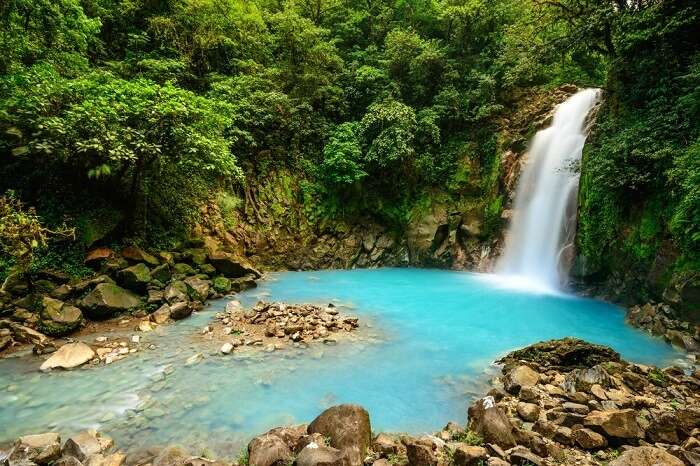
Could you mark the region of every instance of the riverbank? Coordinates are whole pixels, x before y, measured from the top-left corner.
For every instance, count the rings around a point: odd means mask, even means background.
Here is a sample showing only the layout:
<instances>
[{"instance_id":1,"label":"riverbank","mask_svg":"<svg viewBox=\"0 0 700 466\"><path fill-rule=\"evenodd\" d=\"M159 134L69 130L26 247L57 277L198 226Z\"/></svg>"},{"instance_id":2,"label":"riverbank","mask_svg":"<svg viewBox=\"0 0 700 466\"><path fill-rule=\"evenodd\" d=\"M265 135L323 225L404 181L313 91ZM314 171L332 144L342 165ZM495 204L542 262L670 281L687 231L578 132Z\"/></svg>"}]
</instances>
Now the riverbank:
<instances>
[{"instance_id":1,"label":"riverbank","mask_svg":"<svg viewBox=\"0 0 700 466\"><path fill-rule=\"evenodd\" d=\"M430 435L415 436L372 432L369 412L360 406L340 405L327 409L309 424L275 428L254 438L239 457L215 460L175 446L128 451L119 450L106 435L85 431L62 442L58 433L50 433L21 437L6 449L4 464L90 466L152 465L157 466L232 465L268 466L292 464L299 466L377 466L400 465L416 466L469 465L608 465L613 466L692 465L700 462L700 371L688 374L675 367L661 368L628 363L610 348L574 339L541 342L510 353L499 361L502 375L493 380L491 390L469 406L469 420L465 426L450 421L443 430Z\"/></svg>"}]
</instances>

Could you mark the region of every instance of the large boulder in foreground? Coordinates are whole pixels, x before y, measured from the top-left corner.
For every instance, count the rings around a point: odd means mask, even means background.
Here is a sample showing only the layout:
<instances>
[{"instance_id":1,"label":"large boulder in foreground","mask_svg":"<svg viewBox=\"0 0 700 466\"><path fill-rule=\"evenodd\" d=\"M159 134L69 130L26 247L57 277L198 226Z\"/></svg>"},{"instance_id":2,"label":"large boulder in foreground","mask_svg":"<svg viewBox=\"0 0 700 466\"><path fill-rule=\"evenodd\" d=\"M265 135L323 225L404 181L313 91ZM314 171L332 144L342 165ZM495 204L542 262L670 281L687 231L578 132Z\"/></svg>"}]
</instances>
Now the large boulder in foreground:
<instances>
[{"instance_id":1,"label":"large boulder in foreground","mask_svg":"<svg viewBox=\"0 0 700 466\"><path fill-rule=\"evenodd\" d=\"M278 436L270 433L266 433L255 438L248 444L248 462L249 466L280 466L290 464L293 458L293 453L284 441Z\"/></svg>"},{"instance_id":2,"label":"large boulder in foreground","mask_svg":"<svg viewBox=\"0 0 700 466\"><path fill-rule=\"evenodd\" d=\"M661 449L648 446L643 446L628 450L619 457L609 463L610 466L683 466L684 462Z\"/></svg>"},{"instance_id":3,"label":"large boulder in foreground","mask_svg":"<svg viewBox=\"0 0 700 466\"><path fill-rule=\"evenodd\" d=\"M486 443L492 443L496 444L502 448L507 449L515 446L516 442L513 433L513 427L507 415L496 405L495 400L492 396L488 396L476 401L468 410L469 424L469 428L483 438Z\"/></svg>"},{"instance_id":4,"label":"large boulder in foreground","mask_svg":"<svg viewBox=\"0 0 700 466\"><path fill-rule=\"evenodd\" d=\"M237 257L230 253L219 251L209 254L209 262L223 275L228 278L239 278L249 274L255 275L255 278L260 278L261 274L249 263L245 260Z\"/></svg>"},{"instance_id":5,"label":"large boulder in foreground","mask_svg":"<svg viewBox=\"0 0 700 466\"><path fill-rule=\"evenodd\" d=\"M89 429L71 437L65 442L62 452L64 456L71 456L83 462L93 455L100 454L110 449L114 444L113 440L109 437L100 433L93 429Z\"/></svg>"},{"instance_id":6,"label":"large boulder in foreground","mask_svg":"<svg viewBox=\"0 0 700 466\"><path fill-rule=\"evenodd\" d=\"M61 454L61 440L58 433L43 433L45 434L29 435L18 438L15 442L12 449L9 454L9 460L14 464L31 462L42 465L52 462L57 459Z\"/></svg>"},{"instance_id":7,"label":"large boulder in foreground","mask_svg":"<svg viewBox=\"0 0 700 466\"><path fill-rule=\"evenodd\" d=\"M95 357L94 351L87 345L81 342L65 344L50 356L39 368L43 371L55 368L59 368L68 369L77 367L89 361Z\"/></svg>"},{"instance_id":8,"label":"large boulder in foreground","mask_svg":"<svg viewBox=\"0 0 700 466\"><path fill-rule=\"evenodd\" d=\"M308 427L308 434L318 433L330 439L330 446L341 451L345 457L347 466L361 466L371 443L371 430L369 414L365 409L357 405L344 404L329 408L319 415Z\"/></svg>"},{"instance_id":9,"label":"large boulder in foreground","mask_svg":"<svg viewBox=\"0 0 700 466\"><path fill-rule=\"evenodd\" d=\"M521 365L523 361L532 362L544 367L567 369L591 367L610 361L616 362L620 361L620 355L609 347L593 344L574 338L563 338L565 339L552 340L536 343L525 348L511 352L499 361L507 367Z\"/></svg>"},{"instance_id":10,"label":"large boulder in foreground","mask_svg":"<svg viewBox=\"0 0 700 466\"><path fill-rule=\"evenodd\" d=\"M100 283L89 293L82 299L80 305L90 317L97 319L110 317L116 313L128 311L140 305L141 301L137 295L112 283Z\"/></svg>"},{"instance_id":11,"label":"large boulder in foreground","mask_svg":"<svg viewBox=\"0 0 700 466\"><path fill-rule=\"evenodd\" d=\"M38 325L39 330L48 335L53 336L63 336L77 329L81 324L83 320L83 315L81 310L74 306L65 303L59 300L44 296L42 302L42 308Z\"/></svg>"}]
</instances>

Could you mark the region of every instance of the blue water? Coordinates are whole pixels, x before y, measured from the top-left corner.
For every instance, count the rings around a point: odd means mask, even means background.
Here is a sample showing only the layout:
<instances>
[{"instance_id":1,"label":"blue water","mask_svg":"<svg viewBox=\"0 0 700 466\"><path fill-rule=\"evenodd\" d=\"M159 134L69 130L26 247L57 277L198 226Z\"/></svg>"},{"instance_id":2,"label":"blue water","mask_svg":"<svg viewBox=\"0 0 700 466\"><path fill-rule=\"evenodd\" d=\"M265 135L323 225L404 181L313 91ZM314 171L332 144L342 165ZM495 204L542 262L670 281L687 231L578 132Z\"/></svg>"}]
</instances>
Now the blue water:
<instances>
[{"instance_id":1,"label":"blue water","mask_svg":"<svg viewBox=\"0 0 700 466\"><path fill-rule=\"evenodd\" d=\"M112 365L66 372L38 373L39 359L24 356L0 361L0 442L20 434L55 429L67 433L92 425L112 435L124 448L178 442L198 453L205 448L216 454L233 456L249 437L276 425L310 421L324 408L340 402L360 403L370 411L374 430L420 432L436 430L450 420L465 422L467 403L484 391L488 378L494 374L493 361L509 351L544 339L572 336L612 346L626 358L636 362L662 365L684 357L668 345L625 325L622 310L604 302L550 294L535 294L509 289L483 275L450 271L407 269L294 272L271 274L259 287L238 297L244 305L252 305L259 299L306 303L334 303L344 312L361 317L360 340L266 353L249 349L226 356L218 354L219 343L193 338L227 302L217 301L193 318L142 335L142 347L154 343L158 349L141 351ZM186 358L199 352L205 356L201 363L185 365Z\"/></svg>"}]
</instances>

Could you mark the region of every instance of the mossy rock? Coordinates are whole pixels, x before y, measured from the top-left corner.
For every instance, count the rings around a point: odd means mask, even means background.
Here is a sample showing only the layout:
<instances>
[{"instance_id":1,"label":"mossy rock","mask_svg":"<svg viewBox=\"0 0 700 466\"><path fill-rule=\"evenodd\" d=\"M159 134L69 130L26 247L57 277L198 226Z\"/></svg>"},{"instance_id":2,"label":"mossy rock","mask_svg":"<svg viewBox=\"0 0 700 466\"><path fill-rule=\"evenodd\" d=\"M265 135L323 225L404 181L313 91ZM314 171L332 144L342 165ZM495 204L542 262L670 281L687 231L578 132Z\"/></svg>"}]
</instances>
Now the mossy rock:
<instances>
[{"instance_id":1,"label":"mossy rock","mask_svg":"<svg viewBox=\"0 0 700 466\"><path fill-rule=\"evenodd\" d=\"M215 291L221 294L226 294L230 292L232 285L230 280L224 277L220 276L214 278L213 283L213 287Z\"/></svg>"},{"instance_id":2,"label":"mossy rock","mask_svg":"<svg viewBox=\"0 0 700 466\"><path fill-rule=\"evenodd\" d=\"M206 274L210 276L215 274L216 273L216 269L213 265L206 263L208 264L203 264L198 267L200 272L204 274Z\"/></svg>"},{"instance_id":3,"label":"mossy rock","mask_svg":"<svg viewBox=\"0 0 700 466\"><path fill-rule=\"evenodd\" d=\"M162 283L166 283L169 282L172 276L172 272L169 264L165 263L151 270L151 277L155 280L157 280Z\"/></svg>"},{"instance_id":4,"label":"mossy rock","mask_svg":"<svg viewBox=\"0 0 700 466\"><path fill-rule=\"evenodd\" d=\"M182 252L182 258L187 261L197 266L205 264L207 260L207 254L205 250L200 248L191 248L193 249L188 249Z\"/></svg>"},{"instance_id":5,"label":"mossy rock","mask_svg":"<svg viewBox=\"0 0 700 466\"><path fill-rule=\"evenodd\" d=\"M140 298L135 294L112 283L100 283L89 293L81 300L80 305L88 316L92 318L99 319L111 317L114 313L129 311L138 307L141 303Z\"/></svg>"},{"instance_id":6,"label":"mossy rock","mask_svg":"<svg viewBox=\"0 0 700 466\"><path fill-rule=\"evenodd\" d=\"M188 264L184 263L176 263L173 267L174 270L177 274L181 275L185 275L187 276L196 274L196 272L193 267Z\"/></svg>"},{"instance_id":7,"label":"mossy rock","mask_svg":"<svg viewBox=\"0 0 700 466\"><path fill-rule=\"evenodd\" d=\"M498 361L508 367L522 364L523 361L532 362L544 367L563 368L567 369L576 368L589 368L599 364L620 361L620 355L612 349L606 346L594 344L575 338L566 338L562 339L543 341L510 353Z\"/></svg>"},{"instance_id":8,"label":"mossy rock","mask_svg":"<svg viewBox=\"0 0 700 466\"><path fill-rule=\"evenodd\" d=\"M138 292L144 292L148 284L152 278L149 267L143 263L139 263L137 264L117 272L117 279L120 285L121 285L128 289Z\"/></svg>"},{"instance_id":9,"label":"mossy rock","mask_svg":"<svg viewBox=\"0 0 700 466\"><path fill-rule=\"evenodd\" d=\"M59 300L48 297L43 297L43 308L40 314L40 319L37 324L38 329L45 334L56 337L66 335L78 329L83 321L83 315L81 310L76 307Z\"/></svg>"}]
</instances>

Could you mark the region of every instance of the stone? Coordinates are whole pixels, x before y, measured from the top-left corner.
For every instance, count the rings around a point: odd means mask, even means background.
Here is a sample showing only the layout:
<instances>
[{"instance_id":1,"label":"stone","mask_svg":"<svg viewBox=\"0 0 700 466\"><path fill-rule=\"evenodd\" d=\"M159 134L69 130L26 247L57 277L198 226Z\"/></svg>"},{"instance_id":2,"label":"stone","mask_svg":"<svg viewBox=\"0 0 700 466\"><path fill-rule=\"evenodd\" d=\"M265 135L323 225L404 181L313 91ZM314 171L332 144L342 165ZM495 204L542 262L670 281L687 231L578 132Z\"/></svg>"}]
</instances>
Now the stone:
<instances>
[{"instance_id":1,"label":"stone","mask_svg":"<svg viewBox=\"0 0 700 466\"><path fill-rule=\"evenodd\" d=\"M101 454L95 454L89 457L86 462L85 466L121 466L125 463L126 455L122 453L117 452L112 454L105 456Z\"/></svg>"},{"instance_id":2,"label":"stone","mask_svg":"<svg viewBox=\"0 0 700 466\"><path fill-rule=\"evenodd\" d=\"M620 355L609 347L592 344L576 338L563 338L565 339L552 340L536 343L525 348L511 352L499 361L507 366L522 364L522 361L530 361L544 367L571 368L592 367L599 364L611 361L616 362L620 361Z\"/></svg>"},{"instance_id":3,"label":"stone","mask_svg":"<svg viewBox=\"0 0 700 466\"><path fill-rule=\"evenodd\" d=\"M172 272L169 264L165 263L152 269L150 273L152 278L159 281L164 284L170 281L172 276Z\"/></svg>"},{"instance_id":4,"label":"stone","mask_svg":"<svg viewBox=\"0 0 700 466\"><path fill-rule=\"evenodd\" d=\"M184 281L187 287L188 293L191 299L201 302L205 302L208 297L211 284L208 280L204 280L194 277L190 277Z\"/></svg>"},{"instance_id":5,"label":"stone","mask_svg":"<svg viewBox=\"0 0 700 466\"><path fill-rule=\"evenodd\" d=\"M583 368L575 369L566 374L564 382L561 384L561 388L570 393L578 392L589 392L594 384L602 387L609 388L613 386L612 378L599 364L590 368Z\"/></svg>"},{"instance_id":6,"label":"stone","mask_svg":"<svg viewBox=\"0 0 700 466\"><path fill-rule=\"evenodd\" d=\"M229 342L225 342L220 349L221 353L226 354L230 354L233 350L234 346Z\"/></svg>"},{"instance_id":7,"label":"stone","mask_svg":"<svg viewBox=\"0 0 700 466\"><path fill-rule=\"evenodd\" d=\"M73 456L68 455L64 455L57 460L52 463L52 466L84 466L83 463ZM20 464L16 466L21 466Z\"/></svg>"},{"instance_id":8,"label":"stone","mask_svg":"<svg viewBox=\"0 0 700 466\"><path fill-rule=\"evenodd\" d=\"M49 294L50 297L55 299L64 300L68 299L73 293L73 287L67 284L63 284L53 289Z\"/></svg>"},{"instance_id":9,"label":"stone","mask_svg":"<svg viewBox=\"0 0 700 466\"><path fill-rule=\"evenodd\" d=\"M496 444L504 448L510 448L515 446L515 440L513 434L513 427L508 417L495 403L493 397L487 396L475 402L468 410L469 424L469 428L483 438L485 442Z\"/></svg>"},{"instance_id":10,"label":"stone","mask_svg":"<svg viewBox=\"0 0 700 466\"><path fill-rule=\"evenodd\" d=\"M138 263L134 265L119 271L118 271L116 275L118 283L125 288L140 293L145 292L148 285L152 278L149 267L143 263Z\"/></svg>"},{"instance_id":11,"label":"stone","mask_svg":"<svg viewBox=\"0 0 700 466\"><path fill-rule=\"evenodd\" d=\"M0 352L8 348L12 345L13 341L12 337L8 335L2 335L4 336L0 336Z\"/></svg>"},{"instance_id":12,"label":"stone","mask_svg":"<svg viewBox=\"0 0 700 466\"><path fill-rule=\"evenodd\" d=\"M524 365L520 365L512 369L506 373L503 381L505 390L510 393L517 395L522 387L531 387L536 385L539 379L539 374L528 366Z\"/></svg>"},{"instance_id":13,"label":"stone","mask_svg":"<svg viewBox=\"0 0 700 466\"><path fill-rule=\"evenodd\" d=\"M572 436L574 443L585 450L595 450L607 447L607 440L602 435L587 428L573 429Z\"/></svg>"},{"instance_id":14,"label":"stone","mask_svg":"<svg viewBox=\"0 0 700 466\"><path fill-rule=\"evenodd\" d=\"M215 291L222 294L226 294L230 292L232 287L231 280L225 277L220 276L214 278L212 285Z\"/></svg>"},{"instance_id":15,"label":"stone","mask_svg":"<svg viewBox=\"0 0 700 466\"><path fill-rule=\"evenodd\" d=\"M116 313L132 310L141 304L139 297L133 293L120 287L115 284L107 283L100 283L87 295L81 300L80 305L90 317L97 319L103 319L111 316Z\"/></svg>"},{"instance_id":16,"label":"stone","mask_svg":"<svg viewBox=\"0 0 700 466\"><path fill-rule=\"evenodd\" d=\"M90 456L96 454L100 454L113 447L113 442L111 438L100 433L93 429L89 429L69 438L64 444L62 452L63 456L72 456L83 462Z\"/></svg>"},{"instance_id":17,"label":"stone","mask_svg":"<svg viewBox=\"0 0 700 466\"><path fill-rule=\"evenodd\" d=\"M344 466L345 464L344 457L341 451L337 449L313 442L310 443L301 450L296 458L295 466Z\"/></svg>"},{"instance_id":18,"label":"stone","mask_svg":"<svg viewBox=\"0 0 700 466\"><path fill-rule=\"evenodd\" d=\"M90 267L97 268L105 261L110 258L114 256L114 252L112 249L105 247L99 247L89 251L84 260L84 263Z\"/></svg>"},{"instance_id":19,"label":"stone","mask_svg":"<svg viewBox=\"0 0 700 466\"><path fill-rule=\"evenodd\" d=\"M230 253L219 251L209 254L209 262L223 275L228 278L239 278L249 274L253 275L256 278L260 278L261 274L247 261L237 257Z\"/></svg>"},{"instance_id":20,"label":"stone","mask_svg":"<svg viewBox=\"0 0 700 466\"><path fill-rule=\"evenodd\" d=\"M63 336L77 329L83 321L83 315L81 310L74 306L65 303L59 300L44 296L42 302L43 309L40 313L40 319L38 323L39 330L48 335L53 336Z\"/></svg>"},{"instance_id":21,"label":"stone","mask_svg":"<svg viewBox=\"0 0 700 466\"><path fill-rule=\"evenodd\" d=\"M175 320L180 320L188 317L193 313L193 309L188 302L178 302L173 304L169 307L170 311L170 317Z\"/></svg>"},{"instance_id":22,"label":"stone","mask_svg":"<svg viewBox=\"0 0 700 466\"><path fill-rule=\"evenodd\" d=\"M170 318L171 314L171 310L169 304L164 304L160 307L150 315L150 319L155 323L159 325L166 323Z\"/></svg>"},{"instance_id":23,"label":"stone","mask_svg":"<svg viewBox=\"0 0 700 466\"><path fill-rule=\"evenodd\" d=\"M30 461L41 465L49 463L57 459L61 454L61 440L58 433L42 433L44 434L30 435L20 437L16 440L9 454L9 460L13 463L25 461Z\"/></svg>"},{"instance_id":24,"label":"stone","mask_svg":"<svg viewBox=\"0 0 700 466\"><path fill-rule=\"evenodd\" d=\"M552 438L555 441L563 445L567 445L567 446L572 444L572 432L571 428L564 426L560 426L556 428L556 429Z\"/></svg>"},{"instance_id":25,"label":"stone","mask_svg":"<svg viewBox=\"0 0 700 466\"><path fill-rule=\"evenodd\" d=\"M166 301L170 304L186 301L188 300L187 289L187 285L182 281L177 280L172 282L165 288L165 292L164 297Z\"/></svg>"},{"instance_id":26,"label":"stone","mask_svg":"<svg viewBox=\"0 0 700 466\"><path fill-rule=\"evenodd\" d=\"M0 291L6 292L13 295L21 295L26 294L29 290L29 281L26 274L21 272L12 272L8 274L0 288Z\"/></svg>"},{"instance_id":27,"label":"stone","mask_svg":"<svg viewBox=\"0 0 700 466\"><path fill-rule=\"evenodd\" d=\"M684 466L684 462L661 449L648 446L640 446L642 447L631 448L615 459L607 464L610 466Z\"/></svg>"},{"instance_id":28,"label":"stone","mask_svg":"<svg viewBox=\"0 0 700 466\"><path fill-rule=\"evenodd\" d=\"M432 448L419 441L412 440L405 443L408 462L408 466L437 466L438 464L437 458Z\"/></svg>"},{"instance_id":29,"label":"stone","mask_svg":"<svg viewBox=\"0 0 700 466\"><path fill-rule=\"evenodd\" d=\"M629 439L644 438L644 433L637 422L635 410L630 409L622 410L600 411L594 411L585 417L583 424L591 429L600 433L604 433L606 436L621 439Z\"/></svg>"},{"instance_id":30,"label":"stone","mask_svg":"<svg viewBox=\"0 0 700 466\"><path fill-rule=\"evenodd\" d=\"M257 287L257 283L255 281L255 277L252 275L247 275L243 277L231 280L231 290L236 292L240 292L249 289Z\"/></svg>"},{"instance_id":31,"label":"stone","mask_svg":"<svg viewBox=\"0 0 700 466\"><path fill-rule=\"evenodd\" d=\"M175 263L172 267L175 273L182 276L191 276L196 274L196 272L194 268L190 265L185 263Z\"/></svg>"},{"instance_id":32,"label":"stone","mask_svg":"<svg viewBox=\"0 0 700 466\"><path fill-rule=\"evenodd\" d=\"M311 436L307 435L307 430L308 426L304 424L299 425L273 428L266 433L271 434L281 438L290 449L295 452L300 450L309 443L318 440L316 443L321 444L325 444L323 441L323 437L317 434ZM302 438L308 438L309 441L301 445L302 442Z\"/></svg>"},{"instance_id":33,"label":"stone","mask_svg":"<svg viewBox=\"0 0 700 466\"><path fill-rule=\"evenodd\" d=\"M385 456L394 455L398 454L401 449L401 443L396 439L384 433L379 433L375 438L372 443L372 450L376 452L380 453Z\"/></svg>"},{"instance_id":34,"label":"stone","mask_svg":"<svg viewBox=\"0 0 700 466\"><path fill-rule=\"evenodd\" d=\"M524 420L528 422L535 422L538 418L540 413L540 409L538 405L531 403L518 402L516 410L519 416Z\"/></svg>"},{"instance_id":35,"label":"stone","mask_svg":"<svg viewBox=\"0 0 700 466\"><path fill-rule=\"evenodd\" d=\"M587 414L590 412L590 408L587 406L582 404L570 402L566 402L562 404L562 408L566 411L575 413L580 414Z\"/></svg>"},{"instance_id":36,"label":"stone","mask_svg":"<svg viewBox=\"0 0 700 466\"><path fill-rule=\"evenodd\" d=\"M283 440L275 435L267 433L254 438L248 445L248 466L278 466L285 465L292 461L293 457L293 453Z\"/></svg>"},{"instance_id":37,"label":"stone","mask_svg":"<svg viewBox=\"0 0 700 466\"><path fill-rule=\"evenodd\" d=\"M453 466L475 466L483 463L487 459L488 455L485 448L478 446L471 446L463 444L459 444L453 453Z\"/></svg>"},{"instance_id":38,"label":"stone","mask_svg":"<svg viewBox=\"0 0 700 466\"><path fill-rule=\"evenodd\" d=\"M522 446L518 446L507 451L508 457L511 464L518 466L543 466L544 464L543 460L539 456L534 454L528 449Z\"/></svg>"},{"instance_id":39,"label":"stone","mask_svg":"<svg viewBox=\"0 0 700 466\"><path fill-rule=\"evenodd\" d=\"M152 255L146 252L142 249L135 246L129 246L120 251L123 258L132 263L137 263L141 262L153 266L158 266L160 263L158 259Z\"/></svg>"},{"instance_id":40,"label":"stone","mask_svg":"<svg viewBox=\"0 0 700 466\"><path fill-rule=\"evenodd\" d=\"M59 368L68 369L77 367L89 361L95 357L95 352L87 345L81 342L69 343L62 346L47 359L39 368L43 371L55 368Z\"/></svg>"},{"instance_id":41,"label":"stone","mask_svg":"<svg viewBox=\"0 0 700 466\"><path fill-rule=\"evenodd\" d=\"M152 461L152 466L184 466L184 464L190 456L184 449L178 446L168 446L161 451Z\"/></svg>"},{"instance_id":42,"label":"stone","mask_svg":"<svg viewBox=\"0 0 700 466\"><path fill-rule=\"evenodd\" d=\"M17 341L34 344L34 345L45 346L49 341L48 337L42 333L20 324L4 320L0 320L0 328L4 327L8 327Z\"/></svg>"},{"instance_id":43,"label":"stone","mask_svg":"<svg viewBox=\"0 0 700 466\"><path fill-rule=\"evenodd\" d=\"M348 466L361 466L371 442L371 430L369 414L364 408L354 405L345 404L332 407L326 410L308 425L308 434L318 433L330 438L330 446L339 449L346 458Z\"/></svg>"}]
</instances>

